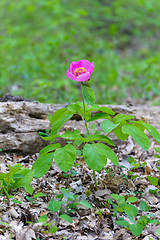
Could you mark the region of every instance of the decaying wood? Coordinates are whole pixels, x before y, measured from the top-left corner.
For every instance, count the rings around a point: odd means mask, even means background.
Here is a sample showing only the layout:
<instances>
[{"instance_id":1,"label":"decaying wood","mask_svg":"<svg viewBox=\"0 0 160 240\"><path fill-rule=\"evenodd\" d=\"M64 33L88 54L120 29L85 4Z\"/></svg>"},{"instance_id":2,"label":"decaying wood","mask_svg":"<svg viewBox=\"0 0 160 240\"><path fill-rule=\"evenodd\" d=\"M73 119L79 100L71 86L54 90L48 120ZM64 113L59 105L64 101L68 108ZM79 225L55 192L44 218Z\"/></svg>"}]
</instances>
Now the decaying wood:
<instances>
[{"instance_id":1,"label":"decaying wood","mask_svg":"<svg viewBox=\"0 0 160 240\"><path fill-rule=\"evenodd\" d=\"M3 151L27 153L28 154L39 152L47 143L39 137L39 131L43 132L49 128L48 114L52 114L58 109L67 106L67 104L62 105L58 104L46 104L35 102L24 101L14 102L9 101L7 102L0 102L0 147ZM142 120L151 124L160 132L160 107L139 106L105 105L105 106L109 107L118 114L118 113L134 115L138 119ZM83 122L74 115L72 119L66 123L62 131L66 129L73 129L78 128L85 132L84 126Z\"/></svg>"}]
</instances>

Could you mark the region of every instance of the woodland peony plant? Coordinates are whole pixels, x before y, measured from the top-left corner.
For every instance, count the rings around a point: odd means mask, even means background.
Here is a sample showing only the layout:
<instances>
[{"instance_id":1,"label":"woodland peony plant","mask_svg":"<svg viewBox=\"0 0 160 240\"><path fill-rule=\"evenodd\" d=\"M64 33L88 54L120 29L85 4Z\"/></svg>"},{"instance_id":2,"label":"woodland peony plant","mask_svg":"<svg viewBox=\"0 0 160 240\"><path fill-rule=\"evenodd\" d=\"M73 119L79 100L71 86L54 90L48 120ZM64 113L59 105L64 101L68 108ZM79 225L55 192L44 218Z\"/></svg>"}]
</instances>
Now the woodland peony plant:
<instances>
[{"instance_id":1,"label":"woodland peony plant","mask_svg":"<svg viewBox=\"0 0 160 240\"><path fill-rule=\"evenodd\" d=\"M130 135L134 141L138 143L140 147L147 151L150 145L149 139L144 131L147 130L150 135L160 144L160 135L156 129L151 125L142 121L137 121L134 116L130 115L116 114L114 111L107 107L95 104L96 98L93 90L89 87L88 82L94 69L94 63L87 60L81 59L83 60L71 62L70 69L68 69L66 73L69 79L74 80L81 83L82 97L82 102L77 101L76 103L70 104L67 107L57 110L50 119L51 130L49 135L41 137L45 140L50 140L52 143L41 150L38 158L33 165L34 173L35 177L38 178L42 176L50 169L53 159L61 170L65 172L71 169L76 160L77 155L83 159L84 159L89 168L93 170L95 185L97 185L96 175L95 172L100 172L105 167L108 158L112 161L114 165L118 166L118 157L112 149L115 145L110 137L111 133L115 133L116 137L123 141L127 139ZM79 129L72 131L67 130L64 134L58 134L61 128L74 114L78 114L83 119L87 132L88 133L81 133ZM102 131L91 132L88 126L88 123L98 120L96 119L102 119L100 126ZM68 143L63 147L58 143L53 143L57 137L64 138ZM91 113L96 111L96 114Z\"/></svg>"}]
</instances>

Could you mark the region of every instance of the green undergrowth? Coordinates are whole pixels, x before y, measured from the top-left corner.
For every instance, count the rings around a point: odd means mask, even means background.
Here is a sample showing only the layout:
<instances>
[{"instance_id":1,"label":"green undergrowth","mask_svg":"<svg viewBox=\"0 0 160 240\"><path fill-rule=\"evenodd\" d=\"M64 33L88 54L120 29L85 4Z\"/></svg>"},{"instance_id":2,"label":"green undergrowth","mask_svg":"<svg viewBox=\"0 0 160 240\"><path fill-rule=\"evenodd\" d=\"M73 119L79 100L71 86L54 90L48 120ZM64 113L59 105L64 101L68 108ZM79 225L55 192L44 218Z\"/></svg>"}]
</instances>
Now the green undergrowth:
<instances>
[{"instance_id":1,"label":"green undergrowth","mask_svg":"<svg viewBox=\"0 0 160 240\"><path fill-rule=\"evenodd\" d=\"M65 74L70 62L74 60L85 59L95 62L95 73L93 81L94 87L97 93L97 102L102 104L109 103L121 103L128 97L136 99L140 98L144 100L148 99L154 104L159 104L157 98L160 89L159 80L159 73L160 51L159 39L160 17L159 13L160 7L160 2L155 0L134 0L93 1L85 0L80 1L62 0L26 0L17 1L1 0L0 5L0 19L1 23L0 28L0 66L1 70L0 77L0 97L9 91L12 95L18 95L42 102L57 103L72 102L80 99L79 89L79 83L74 88L72 80L67 79Z\"/></svg>"}]
</instances>

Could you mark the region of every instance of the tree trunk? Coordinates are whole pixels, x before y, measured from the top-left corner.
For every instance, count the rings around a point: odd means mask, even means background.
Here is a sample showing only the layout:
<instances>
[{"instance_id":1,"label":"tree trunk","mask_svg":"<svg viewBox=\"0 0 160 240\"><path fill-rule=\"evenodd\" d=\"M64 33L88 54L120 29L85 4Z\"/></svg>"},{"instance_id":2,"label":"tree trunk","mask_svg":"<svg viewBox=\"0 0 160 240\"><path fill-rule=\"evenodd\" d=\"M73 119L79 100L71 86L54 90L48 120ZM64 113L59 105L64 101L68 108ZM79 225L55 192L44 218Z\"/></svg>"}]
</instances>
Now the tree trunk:
<instances>
[{"instance_id":1,"label":"tree trunk","mask_svg":"<svg viewBox=\"0 0 160 240\"><path fill-rule=\"evenodd\" d=\"M62 105L58 104L46 104L35 102L24 101L16 102L10 102L0 102L0 148L5 152L18 152L24 154L31 154L39 152L42 148L48 144L47 142L43 141L39 135L39 131L43 132L51 127L49 125L48 114L52 114L60 108L68 106L66 104ZM136 119L144 121L153 125L160 133L160 126L159 122L160 116L160 107L139 106L105 105L110 108L117 113L127 114L136 116ZM70 120L62 127L61 132L65 131L66 129L73 130L77 128L84 132L85 132L84 122L76 115L74 115L71 120ZM98 126L100 122L98 119Z\"/></svg>"}]
</instances>

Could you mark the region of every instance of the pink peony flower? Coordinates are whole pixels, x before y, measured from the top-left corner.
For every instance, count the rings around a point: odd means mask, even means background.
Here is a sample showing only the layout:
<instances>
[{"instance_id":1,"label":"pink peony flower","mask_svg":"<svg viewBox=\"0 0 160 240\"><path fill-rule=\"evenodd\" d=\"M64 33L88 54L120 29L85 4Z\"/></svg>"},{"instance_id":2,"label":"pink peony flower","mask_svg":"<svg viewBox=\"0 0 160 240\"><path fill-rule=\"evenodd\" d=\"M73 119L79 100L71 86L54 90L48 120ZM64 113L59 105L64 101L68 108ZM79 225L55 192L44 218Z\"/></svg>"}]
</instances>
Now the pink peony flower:
<instances>
[{"instance_id":1,"label":"pink peony flower","mask_svg":"<svg viewBox=\"0 0 160 240\"><path fill-rule=\"evenodd\" d=\"M68 78L72 80L79 81L77 82L82 82L90 80L90 76L92 73L94 69L94 62L92 62L92 63L87 60L83 60L83 59L77 62L75 61L73 61L70 66L70 71L69 73L69 68L66 73Z\"/></svg>"}]
</instances>

